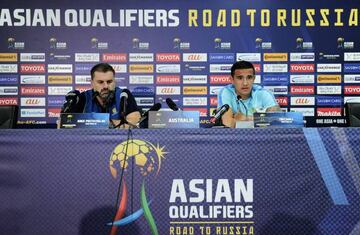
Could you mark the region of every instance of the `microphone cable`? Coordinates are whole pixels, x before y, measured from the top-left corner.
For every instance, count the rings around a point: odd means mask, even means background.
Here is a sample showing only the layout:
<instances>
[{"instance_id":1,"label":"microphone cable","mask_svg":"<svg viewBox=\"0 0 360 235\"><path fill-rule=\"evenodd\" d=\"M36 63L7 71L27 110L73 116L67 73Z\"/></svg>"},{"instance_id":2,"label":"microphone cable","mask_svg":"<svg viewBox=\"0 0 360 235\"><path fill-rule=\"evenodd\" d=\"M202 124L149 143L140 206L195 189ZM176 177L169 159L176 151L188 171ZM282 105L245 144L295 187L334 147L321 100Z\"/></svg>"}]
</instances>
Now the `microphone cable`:
<instances>
[{"instance_id":1,"label":"microphone cable","mask_svg":"<svg viewBox=\"0 0 360 235\"><path fill-rule=\"evenodd\" d=\"M241 103L244 108L246 113L246 118L248 115L248 110L246 106L241 99L241 97L239 94L237 97L237 102L239 106L239 101ZM239 111L241 112L240 108Z\"/></svg>"},{"instance_id":2,"label":"microphone cable","mask_svg":"<svg viewBox=\"0 0 360 235\"><path fill-rule=\"evenodd\" d=\"M115 210L112 221L112 226L114 226L114 224L118 210L120 194L122 183L124 176L125 166L128 159L128 147L130 143L133 143L133 138L132 129L130 125L128 128L127 135L127 137L125 149L124 161L122 166L121 167L120 165L121 169L120 177L117 189L115 204ZM131 208L131 213L133 213L133 193L134 169L134 157L132 157L131 166L132 164L131 171L131 205L130 210ZM114 234L113 233L113 227L110 231L110 235Z\"/></svg>"}]
</instances>

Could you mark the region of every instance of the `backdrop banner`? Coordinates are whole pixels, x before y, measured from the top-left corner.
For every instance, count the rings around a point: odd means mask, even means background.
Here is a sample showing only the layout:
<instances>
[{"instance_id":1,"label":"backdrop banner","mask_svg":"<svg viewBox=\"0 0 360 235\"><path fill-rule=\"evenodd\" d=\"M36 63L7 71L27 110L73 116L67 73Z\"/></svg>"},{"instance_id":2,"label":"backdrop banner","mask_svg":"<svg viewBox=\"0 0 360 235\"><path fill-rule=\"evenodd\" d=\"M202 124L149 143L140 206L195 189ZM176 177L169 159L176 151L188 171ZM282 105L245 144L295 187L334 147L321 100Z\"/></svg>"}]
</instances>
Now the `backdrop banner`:
<instances>
[{"instance_id":1,"label":"backdrop banner","mask_svg":"<svg viewBox=\"0 0 360 235\"><path fill-rule=\"evenodd\" d=\"M325 116L340 117L344 115L343 106L348 100L360 102L360 59L358 30L359 26L359 7L357 1L302 1L301 6L297 1L283 0L234 1L212 0L208 1L154 0L147 1L129 0L100 2L92 0L49 2L34 0L28 2L3 0L0 5L0 105L18 104L20 108L19 125L41 125L54 124L64 100L64 95L74 89L82 91L90 88L90 68L99 61L109 63L115 67L117 86L131 89L139 106L146 109L159 102L166 108L165 100L170 97L184 110L195 110L201 113L201 126L209 126L209 119L217 105L217 94L223 86L230 83L230 67L235 61L246 60L254 63L256 72L255 83L260 84L272 91L283 110L303 112L306 117L320 118ZM337 126L345 124L332 122Z\"/></svg>"},{"instance_id":2,"label":"backdrop banner","mask_svg":"<svg viewBox=\"0 0 360 235\"><path fill-rule=\"evenodd\" d=\"M129 234L133 235L148 234L174 235L199 234L299 234L306 235L335 234L359 235L360 205L359 131L355 129L325 129L219 129L135 130L131 132L114 130L40 130L36 132L30 130L5 130L0 132L0 230L6 235L65 234Z\"/></svg>"}]
</instances>

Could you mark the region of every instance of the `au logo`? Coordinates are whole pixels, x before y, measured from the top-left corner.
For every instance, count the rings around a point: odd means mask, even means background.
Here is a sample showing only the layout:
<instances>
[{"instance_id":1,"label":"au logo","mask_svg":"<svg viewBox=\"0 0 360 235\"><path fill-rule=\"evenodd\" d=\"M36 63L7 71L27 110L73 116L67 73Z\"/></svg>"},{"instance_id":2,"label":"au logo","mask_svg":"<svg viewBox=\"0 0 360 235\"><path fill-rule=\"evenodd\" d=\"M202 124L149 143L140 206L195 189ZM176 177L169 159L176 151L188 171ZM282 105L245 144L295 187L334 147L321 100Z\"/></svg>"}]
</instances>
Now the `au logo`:
<instances>
[{"instance_id":1,"label":"au logo","mask_svg":"<svg viewBox=\"0 0 360 235\"><path fill-rule=\"evenodd\" d=\"M125 141L117 145L114 149L110 157L109 164L110 172L115 180L120 175L119 173L126 170L131 162L134 163L134 167L138 168L140 174L144 177L152 175L158 175L160 171L163 159L165 158L165 154L168 154L164 150L165 147L161 147L159 144L155 145L147 141L136 139ZM107 224L112 226L111 234L116 234L117 227L125 225L133 222L135 222L143 213L149 225L152 235L158 235L157 227L149 206L150 202L147 198L145 190L145 185L144 180L141 186L140 195L141 208L132 214L124 218L126 209L127 195L128 195L125 180L123 180L122 195L114 221Z\"/></svg>"}]
</instances>

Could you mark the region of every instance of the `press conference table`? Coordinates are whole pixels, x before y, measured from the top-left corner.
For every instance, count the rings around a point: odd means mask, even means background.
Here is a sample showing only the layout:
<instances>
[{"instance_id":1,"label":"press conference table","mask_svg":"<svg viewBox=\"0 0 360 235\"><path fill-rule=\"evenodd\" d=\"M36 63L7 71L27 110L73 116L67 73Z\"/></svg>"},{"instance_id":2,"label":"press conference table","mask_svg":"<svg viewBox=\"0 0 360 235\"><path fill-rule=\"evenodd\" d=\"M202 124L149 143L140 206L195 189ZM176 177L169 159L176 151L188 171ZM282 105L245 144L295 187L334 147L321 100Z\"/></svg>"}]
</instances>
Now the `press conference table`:
<instances>
[{"instance_id":1,"label":"press conference table","mask_svg":"<svg viewBox=\"0 0 360 235\"><path fill-rule=\"evenodd\" d=\"M118 209L116 204L117 190L122 176L119 200L124 203L120 206L125 213L117 217L117 234L228 234L232 231L236 234L359 234L360 228L360 128L308 128L304 129L155 129L151 130L135 129L130 133L126 130L60 130L48 129L0 130L0 234L37 234L110 234L111 225L106 224L113 221L114 214ZM131 144L126 145L128 136L133 138ZM126 151L129 159L123 162ZM122 174L122 166L126 167Z\"/></svg>"}]
</instances>

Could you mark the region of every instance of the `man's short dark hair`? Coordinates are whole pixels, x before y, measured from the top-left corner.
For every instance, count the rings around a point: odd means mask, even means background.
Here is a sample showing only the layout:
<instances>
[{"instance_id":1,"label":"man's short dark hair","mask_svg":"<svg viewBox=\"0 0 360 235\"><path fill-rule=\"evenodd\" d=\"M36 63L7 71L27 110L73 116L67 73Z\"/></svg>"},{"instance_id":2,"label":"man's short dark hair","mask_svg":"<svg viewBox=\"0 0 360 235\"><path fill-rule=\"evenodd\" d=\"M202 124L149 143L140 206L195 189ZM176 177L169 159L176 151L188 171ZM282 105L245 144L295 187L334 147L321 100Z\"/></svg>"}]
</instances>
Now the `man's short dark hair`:
<instances>
[{"instance_id":1,"label":"man's short dark hair","mask_svg":"<svg viewBox=\"0 0 360 235\"><path fill-rule=\"evenodd\" d=\"M252 63L249 63L251 62L240 60L242 61L238 61L233 64L231 68L231 75L233 78L235 71L235 70L240 69L253 69L253 73L255 76L255 69Z\"/></svg>"},{"instance_id":2,"label":"man's short dark hair","mask_svg":"<svg viewBox=\"0 0 360 235\"><path fill-rule=\"evenodd\" d=\"M91 79L93 80L95 72L100 72L107 73L105 72L111 71L115 77L115 71L114 69L110 64L106 63L99 63L92 67L91 72Z\"/></svg>"}]
</instances>

